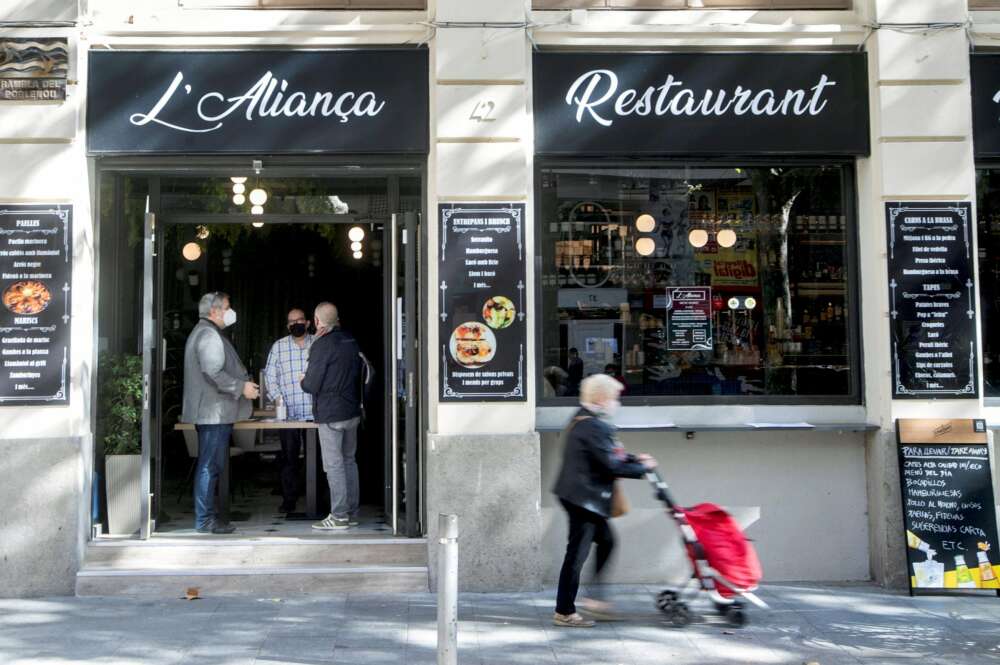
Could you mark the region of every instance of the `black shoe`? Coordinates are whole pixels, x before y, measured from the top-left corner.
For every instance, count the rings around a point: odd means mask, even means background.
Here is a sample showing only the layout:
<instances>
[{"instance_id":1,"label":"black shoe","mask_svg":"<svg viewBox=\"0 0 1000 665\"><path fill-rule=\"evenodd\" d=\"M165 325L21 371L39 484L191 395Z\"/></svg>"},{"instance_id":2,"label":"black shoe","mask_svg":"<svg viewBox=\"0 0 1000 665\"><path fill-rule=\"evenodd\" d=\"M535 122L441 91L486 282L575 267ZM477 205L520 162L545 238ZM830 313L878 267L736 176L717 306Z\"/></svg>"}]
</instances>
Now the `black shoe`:
<instances>
[{"instance_id":1,"label":"black shoe","mask_svg":"<svg viewBox=\"0 0 1000 665\"><path fill-rule=\"evenodd\" d=\"M199 533L219 535L225 535L234 533L236 529L230 524L221 525L217 523L213 522L195 530Z\"/></svg>"}]
</instances>

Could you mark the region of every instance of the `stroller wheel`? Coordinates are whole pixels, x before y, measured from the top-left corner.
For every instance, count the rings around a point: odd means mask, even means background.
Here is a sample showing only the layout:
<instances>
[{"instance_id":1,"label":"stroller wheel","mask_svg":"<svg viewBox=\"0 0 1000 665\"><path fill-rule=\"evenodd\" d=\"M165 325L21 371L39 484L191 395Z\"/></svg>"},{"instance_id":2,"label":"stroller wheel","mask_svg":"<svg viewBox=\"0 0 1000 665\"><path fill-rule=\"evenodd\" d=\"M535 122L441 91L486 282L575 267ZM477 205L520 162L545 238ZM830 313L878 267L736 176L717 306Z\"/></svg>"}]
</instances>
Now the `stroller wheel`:
<instances>
[{"instance_id":1,"label":"stroller wheel","mask_svg":"<svg viewBox=\"0 0 1000 665\"><path fill-rule=\"evenodd\" d=\"M677 602L678 596L677 592L672 590L663 590L656 597L656 607L664 613L671 614Z\"/></svg>"},{"instance_id":2,"label":"stroller wheel","mask_svg":"<svg viewBox=\"0 0 1000 665\"><path fill-rule=\"evenodd\" d=\"M672 624L677 627L683 627L689 625L692 620L692 614L688 606L684 603L677 603L674 608L670 618Z\"/></svg>"},{"instance_id":3,"label":"stroller wheel","mask_svg":"<svg viewBox=\"0 0 1000 665\"><path fill-rule=\"evenodd\" d=\"M747 621L747 617L745 612L741 607L733 606L728 609L725 613L725 617L732 627L742 627L746 625Z\"/></svg>"}]
</instances>

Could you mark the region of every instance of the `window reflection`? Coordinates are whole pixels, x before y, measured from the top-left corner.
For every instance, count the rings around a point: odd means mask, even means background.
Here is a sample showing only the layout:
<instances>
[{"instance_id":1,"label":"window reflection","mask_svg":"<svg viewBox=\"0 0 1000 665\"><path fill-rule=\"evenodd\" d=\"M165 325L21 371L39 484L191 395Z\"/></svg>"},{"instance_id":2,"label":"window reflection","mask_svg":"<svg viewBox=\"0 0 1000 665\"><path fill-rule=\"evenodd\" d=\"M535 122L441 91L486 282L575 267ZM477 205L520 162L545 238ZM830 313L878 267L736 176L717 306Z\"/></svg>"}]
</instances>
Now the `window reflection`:
<instances>
[{"instance_id":1,"label":"window reflection","mask_svg":"<svg viewBox=\"0 0 1000 665\"><path fill-rule=\"evenodd\" d=\"M720 168L671 166L627 169L555 167L541 169L540 186L542 326L542 397L574 396L584 376L602 371L620 378L627 387L626 396L753 396L786 395L841 396L853 394L854 359L850 357L850 303L847 274L848 219L844 203L843 170L840 166ZM672 287L693 287L711 303L693 315L696 322L683 329L693 314L672 305Z\"/></svg>"}]
</instances>

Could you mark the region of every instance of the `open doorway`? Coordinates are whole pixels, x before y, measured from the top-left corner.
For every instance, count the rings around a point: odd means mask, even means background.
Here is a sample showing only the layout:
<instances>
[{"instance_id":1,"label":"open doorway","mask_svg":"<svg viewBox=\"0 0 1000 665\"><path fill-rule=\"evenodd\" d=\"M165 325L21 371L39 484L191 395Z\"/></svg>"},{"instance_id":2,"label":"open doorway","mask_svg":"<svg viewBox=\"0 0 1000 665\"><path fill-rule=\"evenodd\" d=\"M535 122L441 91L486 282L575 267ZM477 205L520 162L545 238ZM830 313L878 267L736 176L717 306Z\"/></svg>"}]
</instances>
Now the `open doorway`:
<instances>
[{"instance_id":1,"label":"open doorway","mask_svg":"<svg viewBox=\"0 0 1000 665\"><path fill-rule=\"evenodd\" d=\"M140 526L143 537L156 533L179 535L193 533L192 465L197 454L197 435L178 424L183 390L183 344L198 319L196 302L207 291L226 291L240 318L227 332L253 379L259 381L273 343L288 334L286 316L292 308L302 309L309 320L319 301L336 303L343 327L354 335L375 372L365 395L365 417L359 430L358 459L362 513L358 531L419 535L418 456L405 439L419 413L415 391L400 390L400 378L419 365L412 355L402 312L418 306L417 278L406 284L408 242L416 242L415 221L423 201L419 174L334 173L304 177L298 175L241 173L228 169L195 174L102 173L101 256L98 389L101 393L101 366L117 356L142 355L151 399L143 414L143 479L150 497ZM329 502L318 446L303 445L297 475L300 492L294 511L280 511L282 454L274 405L265 392L255 406L254 422L233 432L227 482L220 487L218 500L243 536L308 536L312 522L328 512ZM263 205L249 199L254 189L267 193ZM102 435L98 413L98 460Z\"/></svg>"}]
</instances>

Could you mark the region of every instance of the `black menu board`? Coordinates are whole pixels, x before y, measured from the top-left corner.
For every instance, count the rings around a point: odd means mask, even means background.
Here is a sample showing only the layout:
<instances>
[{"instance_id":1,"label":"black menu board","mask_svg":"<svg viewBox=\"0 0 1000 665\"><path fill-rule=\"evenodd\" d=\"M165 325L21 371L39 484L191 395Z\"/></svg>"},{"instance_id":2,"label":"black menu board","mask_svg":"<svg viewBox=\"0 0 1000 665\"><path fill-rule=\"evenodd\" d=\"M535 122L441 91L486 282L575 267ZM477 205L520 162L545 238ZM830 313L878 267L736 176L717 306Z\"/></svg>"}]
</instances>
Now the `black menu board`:
<instances>
[{"instance_id":1,"label":"black menu board","mask_svg":"<svg viewBox=\"0 0 1000 665\"><path fill-rule=\"evenodd\" d=\"M997 541L997 529L989 450L985 421L968 419L944 420L920 419L899 419L897 423L898 454L907 556L907 572L911 591L918 589L1000 589L1000 545Z\"/></svg>"},{"instance_id":2,"label":"black menu board","mask_svg":"<svg viewBox=\"0 0 1000 665\"><path fill-rule=\"evenodd\" d=\"M713 346L711 292L711 287L672 287L667 289L668 331L668 350L712 350Z\"/></svg>"},{"instance_id":3,"label":"black menu board","mask_svg":"<svg viewBox=\"0 0 1000 665\"><path fill-rule=\"evenodd\" d=\"M978 398L976 331L976 306L973 269L971 202L939 203L920 202L908 203L897 202L886 204L893 388L893 399Z\"/></svg>"},{"instance_id":4,"label":"black menu board","mask_svg":"<svg viewBox=\"0 0 1000 665\"><path fill-rule=\"evenodd\" d=\"M72 246L72 207L67 205L0 205L0 296L3 305L0 309L0 405L28 405L67 404L69 400L69 384Z\"/></svg>"},{"instance_id":5,"label":"black menu board","mask_svg":"<svg viewBox=\"0 0 1000 665\"><path fill-rule=\"evenodd\" d=\"M524 203L439 204L440 232L439 285L440 287L441 401L525 401L526 345L526 261L524 241Z\"/></svg>"}]
</instances>

